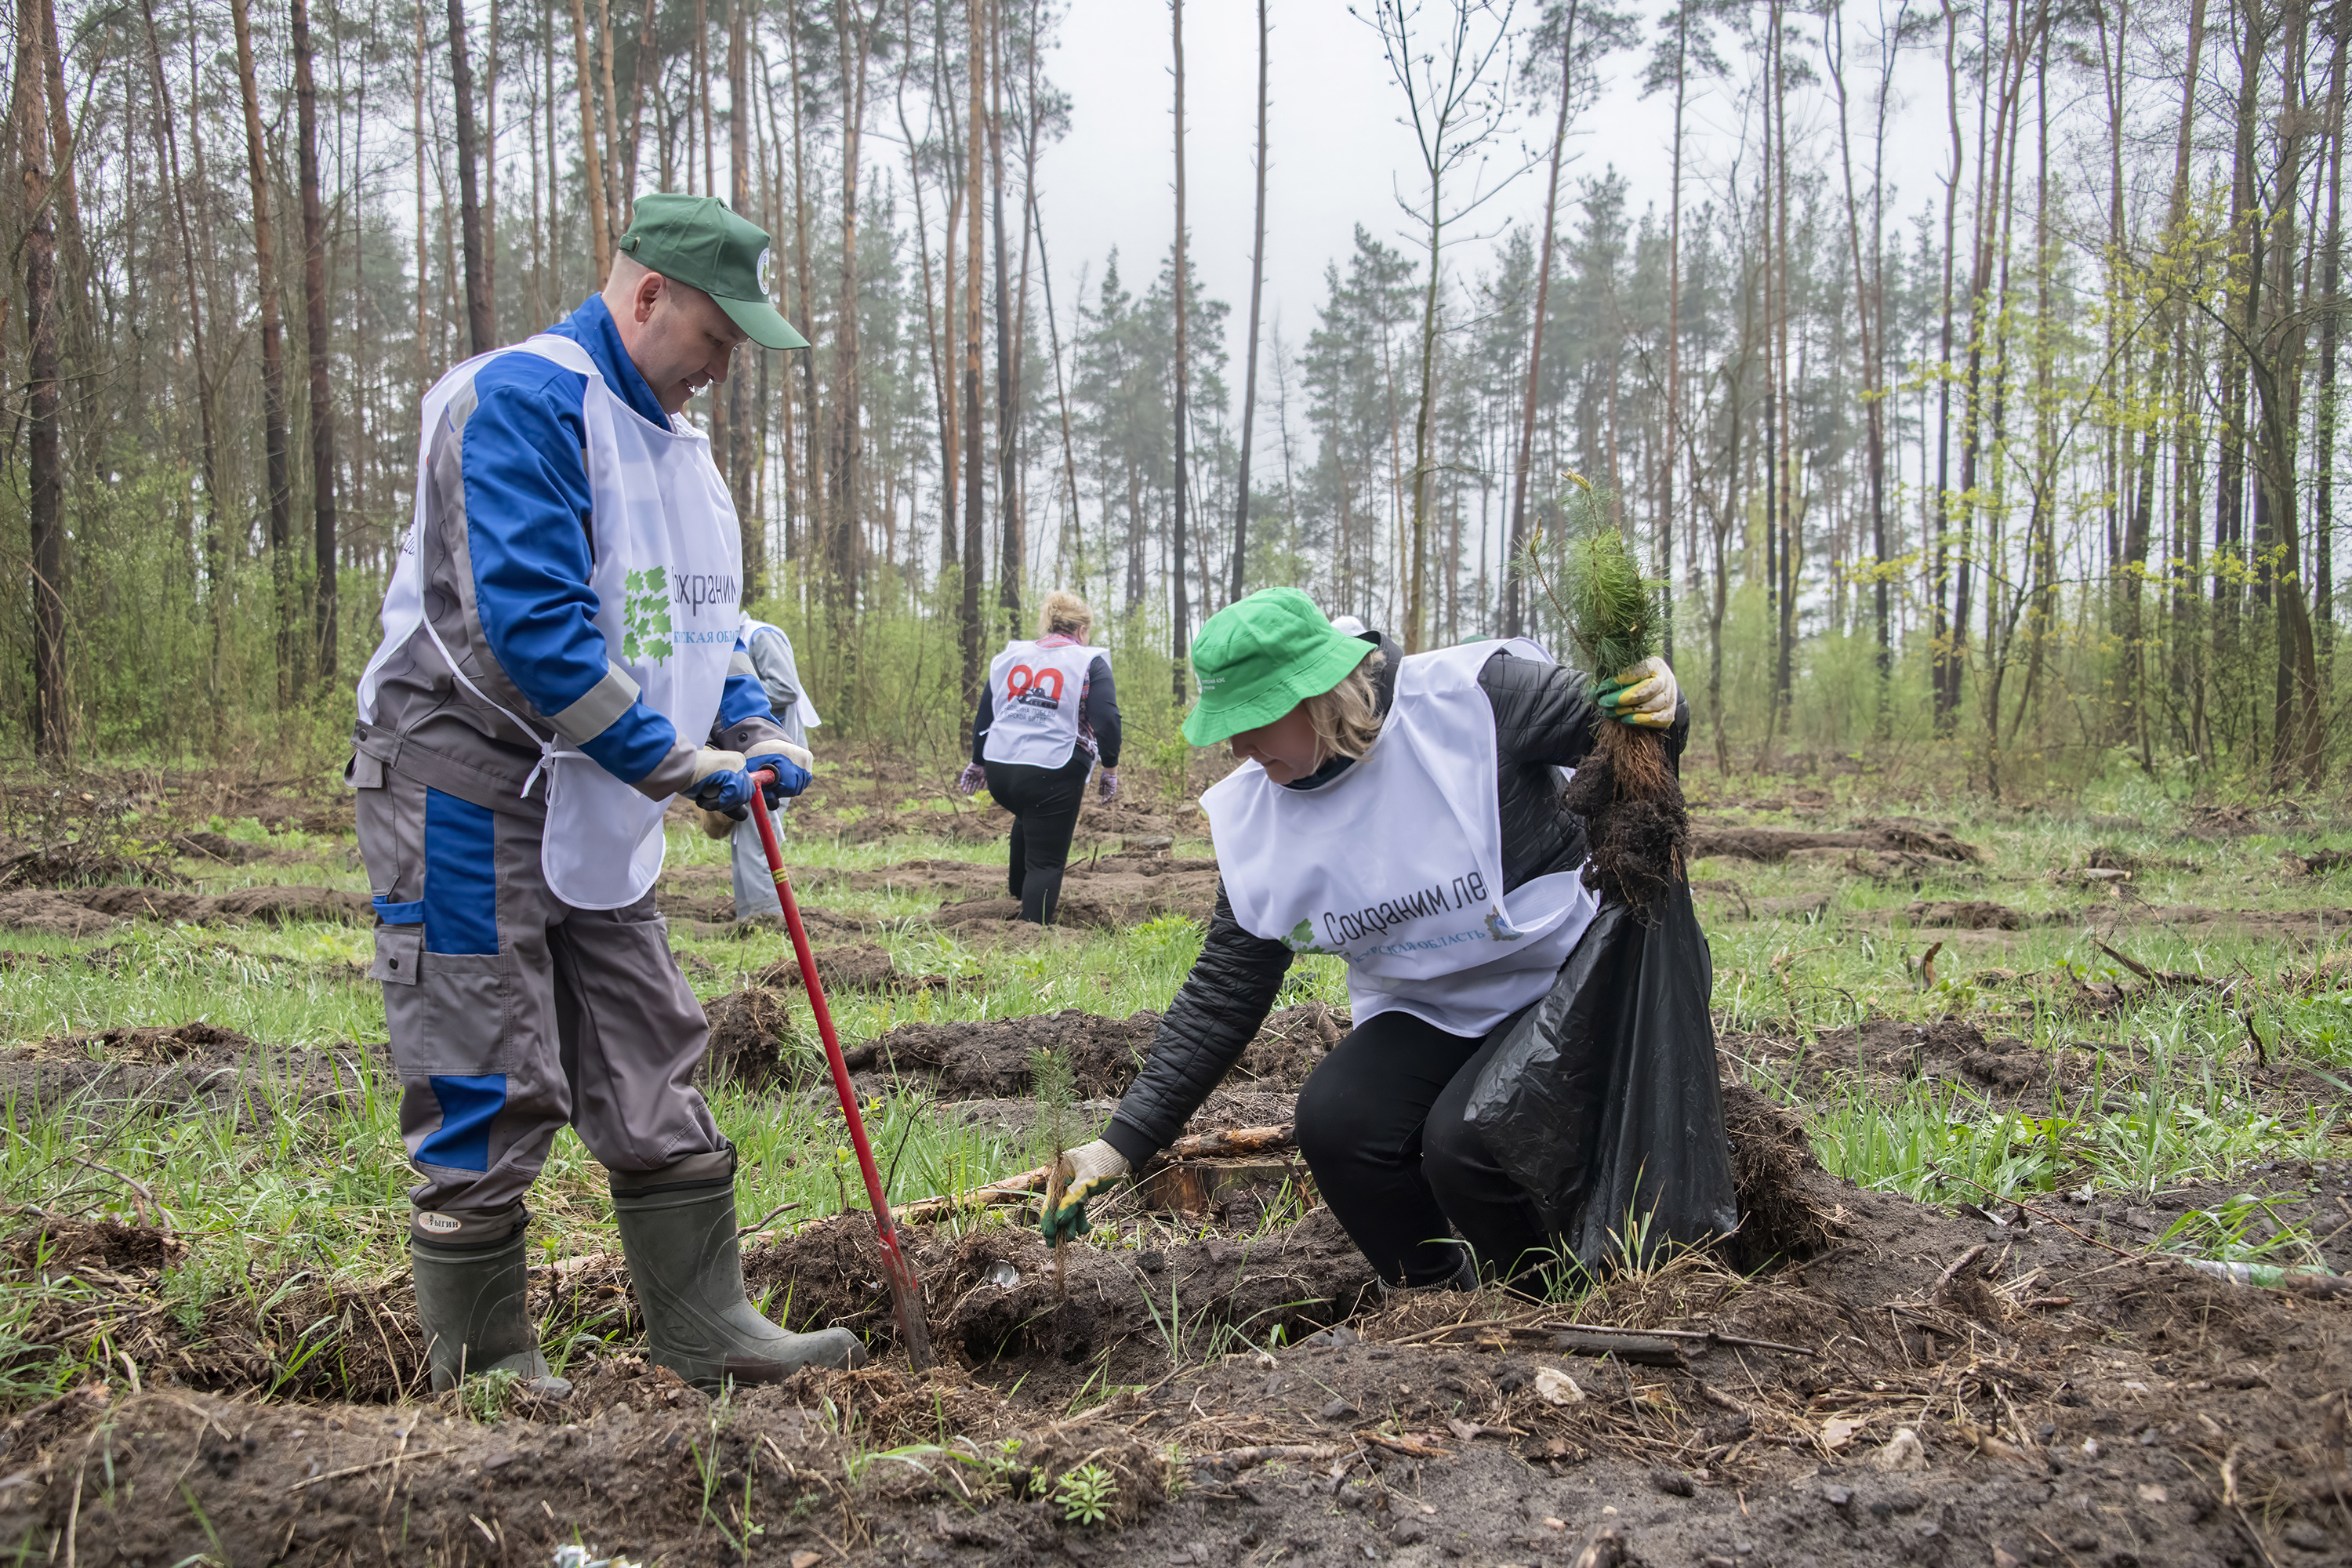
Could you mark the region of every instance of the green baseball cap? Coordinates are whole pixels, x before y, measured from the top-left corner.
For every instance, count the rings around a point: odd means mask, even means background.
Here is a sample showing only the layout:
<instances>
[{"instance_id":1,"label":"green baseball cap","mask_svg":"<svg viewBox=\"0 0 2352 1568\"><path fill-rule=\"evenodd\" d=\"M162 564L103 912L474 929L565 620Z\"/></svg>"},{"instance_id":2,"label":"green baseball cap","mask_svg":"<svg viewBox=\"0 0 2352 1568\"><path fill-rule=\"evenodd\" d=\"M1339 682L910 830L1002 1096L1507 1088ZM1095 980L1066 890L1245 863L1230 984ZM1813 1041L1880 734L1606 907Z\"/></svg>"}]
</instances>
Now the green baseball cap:
<instances>
[{"instance_id":1,"label":"green baseball cap","mask_svg":"<svg viewBox=\"0 0 2352 1568\"><path fill-rule=\"evenodd\" d=\"M1202 626L1191 656L1202 698L1183 721L1182 733L1192 745L1207 746L1280 719L1303 700L1330 691L1375 649L1371 643L1338 631L1310 597L1296 588L1279 587L1258 591L1220 611Z\"/></svg>"},{"instance_id":2,"label":"green baseball cap","mask_svg":"<svg viewBox=\"0 0 2352 1568\"><path fill-rule=\"evenodd\" d=\"M656 192L635 201L631 226L619 241L619 249L657 274L707 292L752 341L770 350L802 349L810 344L774 308L769 280L770 235L733 212L719 198Z\"/></svg>"}]
</instances>

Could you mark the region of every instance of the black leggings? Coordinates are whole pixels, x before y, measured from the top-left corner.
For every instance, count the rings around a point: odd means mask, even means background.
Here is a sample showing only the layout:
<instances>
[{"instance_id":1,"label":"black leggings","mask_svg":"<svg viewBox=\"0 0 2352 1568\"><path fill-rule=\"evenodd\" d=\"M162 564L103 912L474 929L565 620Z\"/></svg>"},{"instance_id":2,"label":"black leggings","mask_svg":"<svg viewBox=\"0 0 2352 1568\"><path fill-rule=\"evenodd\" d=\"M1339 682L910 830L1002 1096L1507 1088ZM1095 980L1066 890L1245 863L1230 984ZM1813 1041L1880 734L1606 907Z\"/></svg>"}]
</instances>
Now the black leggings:
<instances>
[{"instance_id":1,"label":"black leggings","mask_svg":"<svg viewBox=\"0 0 2352 1568\"><path fill-rule=\"evenodd\" d=\"M1060 768L983 762L989 793L1014 815L1010 845L1008 891L1022 901L1021 919L1036 924L1054 924L1069 849L1095 758L1083 746L1074 746L1071 759Z\"/></svg>"},{"instance_id":2,"label":"black leggings","mask_svg":"<svg viewBox=\"0 0 2352 1568\"><path fill-rule=\"evenodd\" d=\"M1478 1038L1453 1035L1404 1012L1386 1012L1360 1023L1315 1069L1303 1087L1295 1113L1296 1138L1325 1202L1385 1282L1415 1286L1445 1282L1457 1274L1464 1259L1456 1232L1485 1272L1505 1279L1549 1258L1555 1247L1529 1194L1500 1169L1463 1114L1472 1088L1504 1031Z\"/></svg>"}]
</instances>

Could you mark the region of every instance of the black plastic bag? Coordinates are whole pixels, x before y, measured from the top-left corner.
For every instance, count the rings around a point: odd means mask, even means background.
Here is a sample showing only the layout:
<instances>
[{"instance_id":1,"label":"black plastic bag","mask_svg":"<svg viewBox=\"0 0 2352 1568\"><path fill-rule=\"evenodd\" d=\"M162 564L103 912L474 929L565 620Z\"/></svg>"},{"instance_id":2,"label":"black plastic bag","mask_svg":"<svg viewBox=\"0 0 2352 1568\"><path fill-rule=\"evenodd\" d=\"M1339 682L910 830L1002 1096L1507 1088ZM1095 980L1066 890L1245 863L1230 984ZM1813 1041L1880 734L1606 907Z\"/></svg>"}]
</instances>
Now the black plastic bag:
<instances>
[{"instance_id":1,"label":"black plastic bag","mask_svg":"<svg viewBox=\"0 0 2352 1568\"><path fill-rule=\"evenodd\" d=\"M1656 897L1643 915L1610 898L1573 950L1548 994L1516 1017L1473 1086L1464 1114L1505 1172L1529 1192L1564 1250L1591 1270L1628 1256L1650 1261L1664 1245L1696 1246L1731 1233L1738 1220L1709 1011L1712 960L1685 886L1677 884Z\"/></svg>"}]
</instances>

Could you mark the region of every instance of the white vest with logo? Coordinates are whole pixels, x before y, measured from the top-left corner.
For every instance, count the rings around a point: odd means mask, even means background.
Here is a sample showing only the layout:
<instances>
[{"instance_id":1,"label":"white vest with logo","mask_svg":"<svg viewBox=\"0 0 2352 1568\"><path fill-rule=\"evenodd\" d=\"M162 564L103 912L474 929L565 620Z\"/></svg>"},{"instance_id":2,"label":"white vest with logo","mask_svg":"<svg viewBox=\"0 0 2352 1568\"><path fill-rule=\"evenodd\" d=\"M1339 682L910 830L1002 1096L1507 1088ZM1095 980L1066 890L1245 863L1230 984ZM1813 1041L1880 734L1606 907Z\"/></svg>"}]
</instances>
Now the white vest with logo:
<instances>
[{"instance_id":1,"label":"white vest with logo","mask_svg":"<svg viewBox=\"0 0 2352 1568\"><path fill-rule=\"evenodd\" d=\"M1082 700L1091 662L1108 651L1078 642L1011 641L992 663L989 679L993 715L982 753L988 762L1056 769L1067 764L1079 740Z\"/></svg>"},{"instance_id":2,"label":"white vest with logo","mask_svg":"<svg viewBox=\"0 0 2352 1568\"><path fill-rule=\"evenodd\" d=\"M569 338L542 334L493 353L531 353L588 378L583 410L593 511L594 620L611 658L638 684L642 700L669 719L682 740L700 741L715 723L740 624L740 541L731 499L709 456L708 437L680 422L654 425L609 387L586 351ZM645 896L660 871L667 847L660 823L667 802L652 800L559 738L546 736L482 692L458 668L424 613L419 542L425 521L425 472L433 432L488 354L446 374L424 400L415 516L381 613L383 638L358 684L358 717L372 723L381 669L421 626L461 685L538 740L542 755L524 791L544 773L549 781L541 865L551 891L567 905L593 910L624 908Z\"/></svg>"},{"instance_id":3,"label":"white vest with logo","mask_svg":"<svg viewBox=\"0 0 2352 1568\"><path fill-rule=\"evenodd\" d=\"M1351 1011L1357 1021L1400 1009L1455 1035L1479 1037L1543 994L1598 910L1576 870L1541 876L1504 895L1495 713L1476 677L1499 653L1555 662L1533 642L1476 643L1404 658L1397 669L1391 705L1371 750L1331 782L1308 791L1275 784L1257 763L1247 763L1202 795L1226 894L1238 924L1261 938L1347 959Z\"/></svg>"}]
</instances>

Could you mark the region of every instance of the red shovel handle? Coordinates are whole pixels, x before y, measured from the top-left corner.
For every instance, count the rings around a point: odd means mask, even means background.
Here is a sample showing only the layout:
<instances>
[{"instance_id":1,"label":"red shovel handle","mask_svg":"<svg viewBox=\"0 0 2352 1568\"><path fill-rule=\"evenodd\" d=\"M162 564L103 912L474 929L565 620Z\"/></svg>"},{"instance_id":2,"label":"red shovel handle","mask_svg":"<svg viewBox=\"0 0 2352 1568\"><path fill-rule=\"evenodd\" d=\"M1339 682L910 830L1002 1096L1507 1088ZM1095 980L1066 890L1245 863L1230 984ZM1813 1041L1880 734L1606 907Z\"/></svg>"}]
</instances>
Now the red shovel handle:
<instances>
[{"instance_id":1,"label":"red shovel handle","mask_svg":"<svg viewBox=\"0 0 2352 1568\"><path fill-rule=\"evenodd\" d=\"M920 1283L899 1246L884 1190L803 922L785 869L773 822L761 789L755 787L751 806L795 952L796 958L876 1220L901 1339L918 1373L929 1370L934 1363ZM751 775L755 785L774 782L773 771L763 769Z\"/></svg>"}]
</instances>

